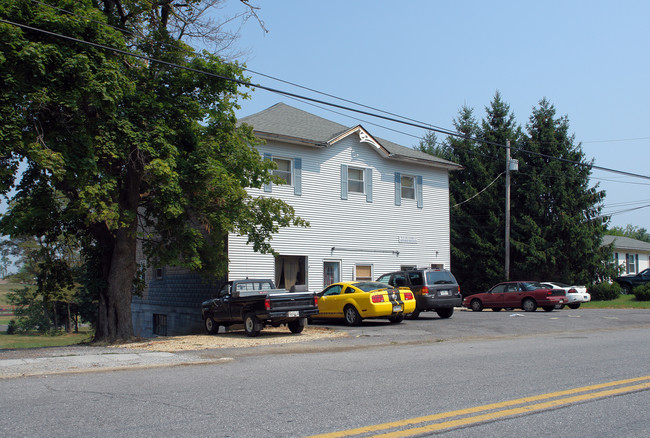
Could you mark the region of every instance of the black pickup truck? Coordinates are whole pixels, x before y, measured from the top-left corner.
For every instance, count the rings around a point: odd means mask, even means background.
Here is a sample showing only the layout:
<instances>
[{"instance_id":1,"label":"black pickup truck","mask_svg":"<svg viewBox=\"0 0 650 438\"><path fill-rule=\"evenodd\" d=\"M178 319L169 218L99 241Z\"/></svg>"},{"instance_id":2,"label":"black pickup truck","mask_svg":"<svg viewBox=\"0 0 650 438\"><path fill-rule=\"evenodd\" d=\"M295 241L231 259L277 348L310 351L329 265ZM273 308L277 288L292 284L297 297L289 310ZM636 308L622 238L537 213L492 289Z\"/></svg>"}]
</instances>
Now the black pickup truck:
<instances>
[{"instance_id":1,"label":"black pickup truck","mask_svg":"<svg viewBox=\"0 0 650 438\"><path fill-rule=\"evenodd\" d=\"M277 327L285 323L292 333L301 333L304 329L306 318L318 313L318 299L315 293L309 292L289 292L283 289L276 289L272 279L246 279L229 281L221 289L216 297L202 303L202 315L206 331L210 334L218 333L219 326L227 327L233 325L243 323L246 334L251 337L259 335L262 328L268 325Z\"/></svg>"},{"instance_id":2,"label":"black pickup truck","mask_svg":"<svg viewBox=\"0 0 650 438\"><path fill-rule=\"evenodd\" d=\"M623 293L628 294L632 294L634 287L648 283L650 283L650 268L649 268L635 275L633 274L621 276L614 279L614 281L620 285L623 290Z\"/></svg>"}]
</instances>

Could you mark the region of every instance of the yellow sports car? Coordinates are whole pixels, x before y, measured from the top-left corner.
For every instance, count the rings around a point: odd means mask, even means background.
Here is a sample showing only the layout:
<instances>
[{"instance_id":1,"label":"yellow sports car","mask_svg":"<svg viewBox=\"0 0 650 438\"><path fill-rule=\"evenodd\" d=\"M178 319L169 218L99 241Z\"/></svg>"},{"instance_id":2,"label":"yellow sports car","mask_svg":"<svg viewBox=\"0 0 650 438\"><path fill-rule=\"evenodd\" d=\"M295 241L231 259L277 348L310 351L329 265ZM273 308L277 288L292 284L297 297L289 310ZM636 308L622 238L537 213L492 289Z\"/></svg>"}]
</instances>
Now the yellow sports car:
<instances>
[{"instance_id":1,"label":"yellow sports car","mask_svg":"<svg viewBox=\"0 0 650 438\"><path fill-rule=\"evenodd\" d=\"M405 314L412 313L415 309L416 304L413 293L407 288L398 288L382 283L371 281L346 281L332 284L318 294L319 298L318 303L319 313L311 318L344 318L347 325L359 325L364 318L388 318L391 323L400 323L404 318Z\"/></svg>"}]
</instances>

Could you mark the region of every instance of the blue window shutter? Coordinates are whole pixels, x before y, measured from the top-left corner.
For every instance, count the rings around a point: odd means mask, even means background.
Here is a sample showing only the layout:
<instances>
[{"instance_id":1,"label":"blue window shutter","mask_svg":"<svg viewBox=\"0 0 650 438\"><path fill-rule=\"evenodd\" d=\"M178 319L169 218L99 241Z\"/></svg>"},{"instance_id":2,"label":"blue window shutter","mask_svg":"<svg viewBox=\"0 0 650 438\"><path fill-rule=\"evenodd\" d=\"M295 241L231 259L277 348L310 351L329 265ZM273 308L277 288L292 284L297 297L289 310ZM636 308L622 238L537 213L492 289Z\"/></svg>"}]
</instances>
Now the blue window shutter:
<instances>
[{"instance_id":1,"label":"blue window shutter","mask_svg":"<svg viewBox=\"0 0 650 438\"><path fill-rule=\"evenodd\" d=\"M302 193L301 176L302 166L302 162L301 158L294 158L294 194L300 196Z\"/></svg>"},{"instance_id":2,"label":"blue window shutter","mask_svg":"<svg viewBox=\"0 0 650 438\"><path fill-rule=\"evenodd\" d=\"M423 181L422 176L418 176L417 175L415 184L416 184L415 188L416 194L417 204L417 208L423 208L423 186L422 188Z\"/></svg>"},{"instance_id":3,"label":"blue window shutter","mask_svg":"<svg viewBox=\"0 0 650 438\"><path fill-rule=\"evenodd\" d=\"M401 204L401 176L399 172L395 172L395 205L400 206Z\"/></svg>"},{"instance_id":4,"label":"blue window shutter","mask_svg":"<svg viewBox=\"0 0 650 438\"><path fill-rule=\"evenodd\" d=\"M372 169L370 168L366 168L365 181L366 200L369 204L373 202L372 183Z\"/></svg>"},{"instance_id":5,"label":"blue window shutter","mask_svg":"<svg viewBox=\"0 0 650 438\"><path fill-rule=\"evenodd\" d=\"M345 164L341 164L341 199L343 200L347 200L348 198L348 166Z\"/></svg>"},{"instance_id":6,"label":"blue window shutter","mask_svg":"<svg viewBox=\"0 0 650 438\"><path fill-rule=\"evenodd\" d=\"M271 192L272 190L272 184L270 183L264 185L264 192ZM263 154L264 160L272 160L272 154L268 153L265 153Z\"/></svg>"}]
</instances>

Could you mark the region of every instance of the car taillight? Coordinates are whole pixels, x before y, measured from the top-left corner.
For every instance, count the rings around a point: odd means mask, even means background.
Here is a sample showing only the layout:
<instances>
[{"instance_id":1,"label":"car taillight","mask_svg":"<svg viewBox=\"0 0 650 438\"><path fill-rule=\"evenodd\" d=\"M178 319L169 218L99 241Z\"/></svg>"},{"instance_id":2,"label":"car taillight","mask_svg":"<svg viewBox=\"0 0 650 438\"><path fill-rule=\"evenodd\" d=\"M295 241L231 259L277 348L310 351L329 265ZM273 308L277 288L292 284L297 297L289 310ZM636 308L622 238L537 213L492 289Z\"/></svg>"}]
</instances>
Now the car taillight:
<instances>
[{"instance_id":1,"label":"car taillight","mask_svg":"<svg viewBox=\"0 0 650 438\"><path fill-rule=\"evenodd\" d=\"M318 296L314 295L314 304L317 308L318 304Z\"/></svg>"},{"instance_id":2,"label":"car taillight","mask_svg":"<svg viewBox=\"0 0 650 438\"><path fill-rule=\"evenodd\" d=\"M271 308L271 303L269 298L266 298L265 301L265 308L266 310L270 310Z\"/></svg>"},{"instance_id":3,"label":"car taillight","mask_svg":"<svg viewBox=\"0 0 650 438\"><path fill-rule=\"evenodd\" d=\"M429 290L428 287L424 286L425 287L422 287L421 291L422 295L427 295L429 294Z\"/></svg>"},{"instance_id":4,"label":"car taillight","mask_svg":"<svg viewBox=\"0 0 650 438\"><path fill-rule=\"evenodd\" d=\"M403 297L404 295L404 300L413 300L414 298L412 292L404 292Z\"/></svg>"},{"instance_id":5,"label":"car taillight","mask_svg":"<svg viewBox=\"0 0 650 438\"><path fill-rule=\"evenodd\" d=\"M461 290L459 285L458 287L457 292L460 296L461 294Z\"/></svg>"},{"instance_id":6,"label":"car taillight","mask_svg":"<svg viewBox=\"0 0 650 438\"><path fill-rule=\"evenodd\" d=\"M377 303L384 302L384 298L383 295L372 295L371 299L373 303Z\"/></svg>"}]
</instances>

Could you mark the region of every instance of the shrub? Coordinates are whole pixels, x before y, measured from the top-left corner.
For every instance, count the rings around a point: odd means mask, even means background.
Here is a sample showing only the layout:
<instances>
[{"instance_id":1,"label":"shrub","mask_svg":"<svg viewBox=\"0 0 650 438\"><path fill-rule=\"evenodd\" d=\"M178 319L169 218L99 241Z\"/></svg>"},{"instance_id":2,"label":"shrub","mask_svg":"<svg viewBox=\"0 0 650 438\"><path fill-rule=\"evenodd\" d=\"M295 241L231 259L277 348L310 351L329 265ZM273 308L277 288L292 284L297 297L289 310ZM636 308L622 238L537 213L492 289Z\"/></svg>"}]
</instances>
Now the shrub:
<instances>
[{"instance_id":1,"label":"shrub","mask_svg":"<svg viewBox=\"0 0 650 438\"><path fill-rule=\"evenodd\" d=\"M8 335L12 335L16 333L17 329L17 327L16 320L12 319L13 320L10 320L6 330L6 334Z\"/></svg>"},{"instance_id":2,"label":"shrub","mask_svg":"<svg viewBox=\"0 0 650 438\"><path fill-rule=\"evenodd\" d=\"M591 295L592 301L606 301L613 300L618 298L621 292L621 286L615 283L597 283L589 286L588 290Z\"/></svg>"},{"instance_id":3,"label":"shrub","mask_svg":"<svg viewBox=\"0 0 650 438\"><path fill-rule=\"evenodd\" d=\"M642 285L638 286L633 289L633 293L638 301L650 301L650 283L649 283Z\"/></svg>"}]
</instances>

